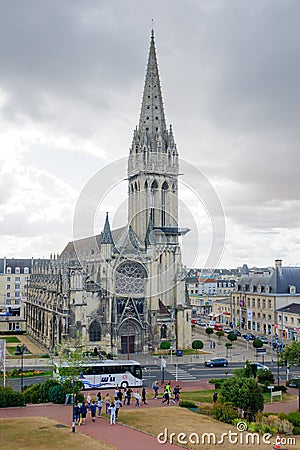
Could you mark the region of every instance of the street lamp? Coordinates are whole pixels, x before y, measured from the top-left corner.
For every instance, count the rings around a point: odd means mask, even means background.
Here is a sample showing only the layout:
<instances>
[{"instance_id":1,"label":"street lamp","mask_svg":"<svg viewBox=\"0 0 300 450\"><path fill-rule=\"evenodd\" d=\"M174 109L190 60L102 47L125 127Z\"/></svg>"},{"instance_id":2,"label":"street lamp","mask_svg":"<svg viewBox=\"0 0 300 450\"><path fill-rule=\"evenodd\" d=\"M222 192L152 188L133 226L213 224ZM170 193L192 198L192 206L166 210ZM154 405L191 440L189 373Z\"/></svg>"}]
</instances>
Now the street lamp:
<instances>
[{"instance_id":1,"label":"street lamp","mask_svg":"<svg viewBox=\"0 0 300 450\"><path fill-rule=\"evenodd\" d=\"M174 347L170 346L170 364L172 364L172 354L173 348Z\"/></svg>"},{"instance_id":2,"label":"street lamp","mask_svg":"<svg viewBox=\"0 0 300 450\"><path fill-rule=\"evenodd\" d=\"M20 388L21 386L21 392L23 392L23 375L24 359L24 352L26 348L26 347L23 343L20 348L21 360L21 383Z\"/></svg>"}]
</instances>

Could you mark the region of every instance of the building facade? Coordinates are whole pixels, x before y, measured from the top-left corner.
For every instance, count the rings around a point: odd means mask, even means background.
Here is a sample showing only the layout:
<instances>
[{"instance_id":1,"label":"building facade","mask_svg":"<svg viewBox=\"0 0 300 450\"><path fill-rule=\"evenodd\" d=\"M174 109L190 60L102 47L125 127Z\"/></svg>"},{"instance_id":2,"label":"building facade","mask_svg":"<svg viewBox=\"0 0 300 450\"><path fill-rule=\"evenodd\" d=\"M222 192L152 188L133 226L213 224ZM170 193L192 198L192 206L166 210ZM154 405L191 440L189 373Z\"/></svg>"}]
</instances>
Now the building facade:
<instances>
[{"instance_id":1,"label":"building facade","mask_svg":"<svg viewBox=\"0 0 300 450\"><path fill-rule=\"evenodd\" d=\"M29 282L32 264L32 259L13 259L4 258L0 260L0 332L26 332L26 324L24 314L24 303L27 293L27 283Z\"/></svg>"},{"instance_id":2,"label":"building facade","mask_svg":"<svg viewBox=\"0 0 300 450\"><path fill-rule=\"evenodd\" d=\"M264 334L279 338L287 338L288 336L285 332L285 323L281 324L283 315L278 311L293 303L300 304L300 268L296 267L282 267L282 260L275 260L275 268L267 270L254 271L250 271L248 275L242 276L238 282L237 291L233 292L231 298L232 302L232 321L234 325L244 330L255 331L261 334Z\"/></svg>"},{"instance_id":3,"label":"building facade","mask_svg":"<svg viewBox=\"0 0 300 450\"><path fill-rule=\"evenodd\" d=\"M127 353L146 352L159 347L162 341L169 340L173 348L185 348L191 346L191 310L185 290L185 275L178 238L189 230L178 227L178 191L179 159L172 128L166 126L153 31L152 31L139 124L134 131L128 162L128 224L123 228L111 230L108 214L101 234L70 242L58 258L34 262L26 306L26 314L29 333L48 347L53 349L67 337L74 339L79 335L85 344L115 353Z\"/></svg>"}]
</instances>

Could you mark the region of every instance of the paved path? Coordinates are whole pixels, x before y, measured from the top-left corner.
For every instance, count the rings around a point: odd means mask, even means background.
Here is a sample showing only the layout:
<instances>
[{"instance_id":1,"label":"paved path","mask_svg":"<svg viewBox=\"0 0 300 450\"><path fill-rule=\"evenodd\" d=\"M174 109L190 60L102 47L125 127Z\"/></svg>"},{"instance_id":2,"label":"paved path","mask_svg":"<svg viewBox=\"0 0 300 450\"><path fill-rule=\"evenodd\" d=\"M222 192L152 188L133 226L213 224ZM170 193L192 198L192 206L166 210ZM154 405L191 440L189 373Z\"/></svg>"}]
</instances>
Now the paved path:
<instances>
[{"instance_id":1,"label":"paved path","mask_svg":"<svg viewBox=\"0 0 300 450\"><path fill-rule=\"evenodd\" d=\"M91 436L95 438L110 444L121 450L138 450L145 449L162 450L162 446L157 441L155 437L127 426L116 423L116 424L110 427L109 420L102 418L96 418L97 422L93 423L89 415L87 419L86 424L76 428L76 432L80 432ZM10 408L0 409L0 418L35 417L33 416L47 417L53 419L59 423L69 426L71 431L72 417L72 410L70 406L47 404L48 405L33 405L22 408ZM174 449L174 444L165 444L164 448L169 450Z\"/></svg>"},{"instance_id":2,"label":"paved path","mask_svg":"<svg viewBox=\"0 0 300 450\"><path fill-rule=\"evenodd\" d=\"M96 423L93 423L89 416L86 425L80 427L76 427L76 432L80 432L91 436L96 439L106 442L121 450L138 450L145 449L162 450L162 446L157 441L155 437L121 424L117 424L112 427L109 425L109 421L103 418L97 419ZM70 406L47 404L41 405L30 405L23 408L0 408L0 418L32 417L37 416L42 416L50 418L71 428L72 418L72 410ZM266 404L264 412L288 412L297 410L298 405L298 401L291 402ZM180 382L183 391L188 391L208 389L214 387L209 384L207 380L199 381L184 381ZM141 408L166 407L161 405L161 400L155 400L151 398L147 400L148 405L142 405ZM178 446L173 444L164 444L164 449L172 450ZM135 409L134 403L129 406L123 406L123 408ZM170 402L170 407L177 408L174 404ZM96 394L96 391L90 391L92 396ZM114 391L109 391L112 396ZM150 388L147 393L151 393ZM120 414L123 414L121 409Z\"/></svg>"}]
</instances>

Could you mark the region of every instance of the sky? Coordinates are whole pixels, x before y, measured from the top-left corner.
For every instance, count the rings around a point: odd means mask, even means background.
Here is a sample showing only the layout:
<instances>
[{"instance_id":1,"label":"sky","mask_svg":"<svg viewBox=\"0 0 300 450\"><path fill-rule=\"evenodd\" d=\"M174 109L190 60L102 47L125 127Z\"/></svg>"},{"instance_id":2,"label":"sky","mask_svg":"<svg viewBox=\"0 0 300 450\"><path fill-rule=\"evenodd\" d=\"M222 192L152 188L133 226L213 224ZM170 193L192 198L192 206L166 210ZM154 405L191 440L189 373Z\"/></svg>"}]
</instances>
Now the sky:
<instances>
[{"instance_id":1,"label":"sky","mask_svg":"<svg viewBox=\"0 0 300 450\"><path fill-rule=\"evenodd\" d=\"M167 124L172 124L179 155L186 170L180 178L180 226L192 229L182 240L184 264L201 268L207 263L209 252L217 240L214 264L219 267L236 267L246 263L250 266L272 266L276 258L283 258L283 265L297 265L300 261L300 153L299 149L300 117L300 41L299 36L300 2L296 0L255 0L251 2L240 0L153 0L149 2L137 0L53 0L49 2L37 0L0 1L0 215L1 257L49 257L50 253L60 253L68 242L77 237L76 206L91 179L97 181L99 188L99 202L91 229L97 234L102 230L107 210L114 228L126 223L126 162L134 129L138 122L153 18L153 24ZM107 180L111 180L111 189L102 192ZM216 212L211 205L219 201L221 207ZM214 233L215 223L220 231Z\"/></svg>"}]
</instances>

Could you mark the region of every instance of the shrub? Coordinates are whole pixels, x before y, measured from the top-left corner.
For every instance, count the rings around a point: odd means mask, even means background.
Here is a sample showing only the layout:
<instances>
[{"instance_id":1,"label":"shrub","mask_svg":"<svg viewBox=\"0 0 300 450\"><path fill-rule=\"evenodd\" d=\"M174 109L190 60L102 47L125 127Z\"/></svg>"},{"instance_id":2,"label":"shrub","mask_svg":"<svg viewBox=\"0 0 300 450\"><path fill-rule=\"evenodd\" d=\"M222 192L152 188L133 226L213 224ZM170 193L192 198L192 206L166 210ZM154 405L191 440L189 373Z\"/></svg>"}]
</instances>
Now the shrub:
<instances>
[{"instance_id":1,"label":"shrub","mask_svg":"<svg viewBox=\"0 0 300 450\"><path fill-rule=\"evenodd\" d=\"M209 382L210 384L214 384L215 385L215 389L220 389L222 385L226 380L226 378L212 378L214 379L210 379Z\"/></svg>"},{"instance_id":2,"label":"shrub","mask_svg":"<svg viewBox=\"0 0 300 450\"><path fill-rule=\"evenodd\" d=\"M12 388L8 387L2 387L1 385L0 390L0 407L3 408L9 407L24 406L25 404L24 399L24 395L21 393L13 390Z\"/></svg>"},{"instance_id":3,"label":"shrub","mask_svg":"<svg viewBox=\"0 0 300 450\"><path fill-rule=\"evenodd\" d=\"M278 415L273 414L268 416L264 416L262 420L262 429L264 425L267 425L272 429L273 433L271 434L275 434L278 432L281 434L285 434L289 435L293 434L293 428L294 428L293 424L289 421L285 419L280 419Z\"/></svg>"},{"instance_id":4,"label":"shrub","mask_svg":"<svg viewBox=\"0 0 300 450\"><path fill-rule=\"evenodd\" d=\"M300 379L299 379L295 378L297 379L293 379L286 382L286 386L297 388L298 388L298 384L300 381Z\"/></svg>"},{"instance_id":5,"label":"shrub","mask_svg":"<svg viewBox=\"0 0 300 450\"><path fill-rule=\"evenodd\" d=\"M51 402L58 404L63 404L65 401L66 393L64 388L60 385L56 385L56 386L51 387L48 392L49 398Z\"/></svg>"},{"instance_id":6,"label":"shrub","mask_svg":"<svg viewBox=\"0 0 300 450\"><path fill-rule=\"evenodd\" d=\"M194 402L186 400L182 400L179 402L179 406L185 408L197 408L197 406Z\"/></svg>"},{"instance_id":7,"label":"shrub","mask_svg":"<svg viewBox=\"0 0 300 450\"><path fill-rule=\"evenodd\" d=\"M162 350L166 350L170 349L171 345L172 344L168 341L163 341L162 343L161 341L160 348Z\"/></svg>"},{"instance_id":8,"label":"shrub","mask_svg":"<svg viewBox=\"0 0 300 450\"><path fill-rule=\"evenodd\" d=\"M268 385L272 384L275 380L273 375L271 371L270 370L266 370L260 369L257 372L257 380L258 382L263 384L268 383Z\"/></svg>"},{"instance_id":9,"label":"shrub","mask_svg":"<svg viewBox=\"0 0 300 450\"><path fill-rule=\"evenodd\" d=\"M238 418L238 414L236 410L233 407L231 403L227 402L219 402L214 406L213 411L213 417L218 420L227 423L231 424L235 421L234 420Z\"/></svg>"},{"instance_id":10,"label":"shrub","mask_svg":"<svg viewBox=\"0 0 300 450\"><path fill-rule=\"evenodd\" d=\"M47 380L41 385L41 392L40 390L41 396L41 401L39 402L43 403L50 402L49 391L51 388L60 384L57 380L51 379Z\"/></svg>"},{"instance_id":11,"label":"shrub","mask_svg":"<svg viewBox=\"0 0 300 450\"><path fill-rule=\"evenodd\" d=\"M296 427L300 427L300 412L292 412L287 415L287 419Z\"/></svg>"},{"instance_id":12,"label":"shrub","mask_svg":"<svg viewBox=\"0 0 300 450\"><path fill-rule=\"evenodd\" d=\"M35 404L42 403L41 392L41 384L34 384L36 385L25 386L24 389L24 396L26 403L31 403Z\"/></svg>"},{"instance_id":13,"label":"shrub","mask_svg":"<svg viewBox=\"0 0 300 450\"><path fill-rule=\"evenodd\" d=\"M293 432L294 435L300 435L300 427L295 426Z\"/></svg>"}]
</instances>

